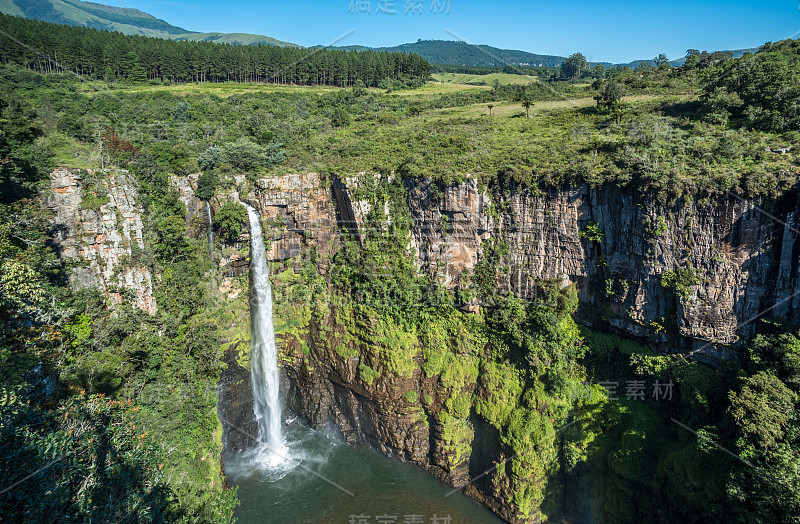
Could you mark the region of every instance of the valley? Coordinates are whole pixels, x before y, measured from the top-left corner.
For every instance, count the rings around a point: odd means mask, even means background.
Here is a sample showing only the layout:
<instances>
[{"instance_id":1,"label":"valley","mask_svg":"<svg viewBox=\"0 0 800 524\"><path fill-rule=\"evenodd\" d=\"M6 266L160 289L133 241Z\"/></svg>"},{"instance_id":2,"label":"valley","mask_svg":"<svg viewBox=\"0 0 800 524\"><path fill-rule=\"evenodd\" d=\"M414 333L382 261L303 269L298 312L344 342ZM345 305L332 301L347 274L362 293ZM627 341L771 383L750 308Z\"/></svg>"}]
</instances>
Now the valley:
<instances>
[{"instance_id":1,"label":"valley","mask_svg":"<svg viewBox=\"0 0 800 524\"><path fill-rule=\"evenodd\" d=\"M800 402L800 158L800 42L791 39L763 45L756 54L689 54L684 65L599 68L572 54L578 72L552 65L552 79L500 71L475 74L433 70L422 57L395 51L316 50L187 42L128 36L1 15L1 28L16 39L0 52L0 457L0 513L11 521L284 522L676 522L795 522L799 511Z\"/></svg>"}]
</instances>

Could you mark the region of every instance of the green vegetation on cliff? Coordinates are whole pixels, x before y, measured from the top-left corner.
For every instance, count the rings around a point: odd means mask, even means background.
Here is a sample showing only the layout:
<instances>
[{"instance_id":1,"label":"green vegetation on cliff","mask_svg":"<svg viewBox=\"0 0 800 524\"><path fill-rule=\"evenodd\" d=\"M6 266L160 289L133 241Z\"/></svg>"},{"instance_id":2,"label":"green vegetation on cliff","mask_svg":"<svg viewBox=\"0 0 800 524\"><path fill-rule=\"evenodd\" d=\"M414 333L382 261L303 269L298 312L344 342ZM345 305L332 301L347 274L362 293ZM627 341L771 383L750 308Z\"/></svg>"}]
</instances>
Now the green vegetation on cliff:
<instances>
[{"instance_id":1,"label":"green vegetation on cliff","mask_svg":"<svg viewBox=\"0 0 800 524\"><path fill-rule=\"evenodd\" d=\"M69 264L59 258L50 238L52 212L45 208L39 193L48 181L46 148L41 149L42 164L29 161L40 135L36 112L4 93L2 107L8 160L3 163L3 202L0 206L0 354L2 360L0 416L0 485L5 492L0 501L0 512L13 520L53 520L229 522L236 499L235 491L225 490L220 461L222 429L216 415L216 390L221 364L215 299L208 294L204 275L210 267L200 244L187 238L184 208L162 172L139 170L135 182L144 206L144 249L133 249L128 265L150 269L159 312L150 315L129 305L134 299L110 282L103 295L97 288L81 289L68 285ZM95 172L96 179L85 177L96 202L88 201L83 213L94 213L109 200L102 188L114 174ZM113 295L119 291L122 304L114 304ZM31 120L17 119L17 114L26 114Z\"/></svg>"}]
</instances>

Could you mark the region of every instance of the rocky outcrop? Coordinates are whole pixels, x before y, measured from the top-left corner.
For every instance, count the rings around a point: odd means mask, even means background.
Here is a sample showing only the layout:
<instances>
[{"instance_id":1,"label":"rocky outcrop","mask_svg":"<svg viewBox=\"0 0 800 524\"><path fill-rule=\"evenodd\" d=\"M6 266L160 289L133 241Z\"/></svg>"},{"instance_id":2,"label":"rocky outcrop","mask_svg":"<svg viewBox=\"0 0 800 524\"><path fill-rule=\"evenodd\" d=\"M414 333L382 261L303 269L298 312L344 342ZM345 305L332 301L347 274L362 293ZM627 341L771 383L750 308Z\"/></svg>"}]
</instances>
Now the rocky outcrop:
<instances>
[{"instance_id":1,"label":"rocky outcrop","mask_svg":"<svg viewBox=\"0 0 800 524\"><path fill-rule=\"evenodd\" d=\"M754 320L762 313L797 319L800 306L800 287L798 202L795 195L788 195L776 202L746 201L730 195L702 204L684 199L668 205L643 200L614 187L586 188L532 192L521 188L489 193L472 181L446 188L439 199L429 182L409 181L409 204L415 223L413 234L420 267L442 272L446 283L452 286L480 260L482 242L493 237L508 245L507 269L497 284L523 298L531 298L540 278L576 282L584 306L580 315L585 322L605 322L628 334L666 342L663 331L677 330L690 345L698 341L713 354L713 344L731 344L752 331ZM669 285L669 275L676 272L684 277L682 290Z\"/></svg>"},{"instance_id":2,"label":"rocky outcrop","mask_svg":"<svg viewBox=\"0 0 800 524\"><path fill-rule=\"evenodd\" d=\"M142 210L140 205L136 203L137 193L124 170L85 170L57 169L50 175L52 193L47 197L46 204L55 212L53 240L64 258L80 262L69 274L73 284L84 287L96 286L103 292L111 304L117 304L125 300L123 295L130 294L133 305L153 315L157 309L152 289L152 280L149 270L133 261L134 251L144 249L143 239ZM96 180L92 195L94 208L86 207L83 196L85 178Z\"/></svg>"},{"instance_id":3,"label":"rocky outcrop","mask_svg":"<svg viewBox=\"0 0 800 524\"><path fill-rule=\"evenodd\" d=\"M274 262L292 259L314 248L323 260L336 251L338 244L336 213L330 187L324 185L318 173L304 173L258 179L254 185L249 184L244 176L237 176L231 189L218 191L211 204L212 216L224 202L245 202L259 209L265 224L267 259ZM172 177L172 183L178 192L179 199L187 207L187 223L190 232L195 238L205 233L207 222L204 211L204 202L196 197L197 174L184 177ZM249 255L240 242L227 242L228 251L220 256L219 265L226 268L226 273L235 276L246 274ZM249 232L244 230L242 240L249 238Z\"/></svg>"},{"instance_id":4,"label":"rocky outcrop","mask_svg":"<svg viewBox=\"0 0 800 524\"><path fill-rule=\"evenodd\" d=\"M324 428L338 433L350 444L367 444L388 456L418 464L449 485L465 484L469 477L468 464L454 461L454 453L442 441L442 427L436 415L429 415L440 411L448 395L437 385L437 377L426 377L420 366L421 358L410 374L398 374L385 369L374 342L377 337L369 324L359 323L357 327L362 333L344 349L342 345L331 340L340 340L335 333L343 328L331 321L337 315L333 313L326 321L328 325L323 328L313 323L306 341L290 340L283 352L289 358L286 372L290 382L288 400L290 409L304 416L313 427L320 429ZM365 377L359 369L364 364L378 372L374 377ZM427 413L421 403L424 394L428 400ZM304 342L311 353L304 356L302 346ZM314 362L313 368L301 363Z\"/></svg>"},{"instance_id":5,"label":"rocky outcrop","mask_svg":"<svg viewBox=\"0 0 800 524\"><path fill-rule=\"evenodd\" d=\"M265 229L270 244L267 248L267 259L273 261L281 261L296 257L304 250L315 249L324 259L334 253L337 246L335 233L336 225L336 217L330 187L323 184L318 173L305 173L258 179L253 190L243 198L249 203L260 210L262 216L267 222Z\"/></svg>"}]
</instances>

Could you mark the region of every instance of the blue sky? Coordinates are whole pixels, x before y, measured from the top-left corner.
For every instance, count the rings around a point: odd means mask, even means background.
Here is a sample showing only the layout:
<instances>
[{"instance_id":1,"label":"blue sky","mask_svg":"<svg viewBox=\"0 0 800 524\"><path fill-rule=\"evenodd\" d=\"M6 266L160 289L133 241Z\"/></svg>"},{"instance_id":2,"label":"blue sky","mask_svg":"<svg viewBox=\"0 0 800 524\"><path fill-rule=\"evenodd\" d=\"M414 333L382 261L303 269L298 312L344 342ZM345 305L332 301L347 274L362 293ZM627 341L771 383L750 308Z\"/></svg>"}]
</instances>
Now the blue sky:
<instances>
[{"instance_id":1,"label":"blue sky","mask_svg":"<svg viewBox=\"0 0 800 524\"><path fill-rule=\"evenodd\" d=\"M599 1L421 0L296 0L283 2L271 0L126 0L123 6L137 8L178 26L197 31L243 32L261 34L304 45L326 44L351 30L355 31L336 45L388 46L423 39L457 39L454 34L467 41L544 54L567 55L580 50L591 60L621 62L650 58L663 51L672 59L684 56L687 48L710 50L748 48L800 34L800 0L668 2L605 0ZM363 10L368 3L370 12L351 13L360 3ZM120 6L120 0L94 0ZM423 9L421 13L413 13L414 7ZM397 13L376 12L380 9Z\"/></svg>"}]
</instances>

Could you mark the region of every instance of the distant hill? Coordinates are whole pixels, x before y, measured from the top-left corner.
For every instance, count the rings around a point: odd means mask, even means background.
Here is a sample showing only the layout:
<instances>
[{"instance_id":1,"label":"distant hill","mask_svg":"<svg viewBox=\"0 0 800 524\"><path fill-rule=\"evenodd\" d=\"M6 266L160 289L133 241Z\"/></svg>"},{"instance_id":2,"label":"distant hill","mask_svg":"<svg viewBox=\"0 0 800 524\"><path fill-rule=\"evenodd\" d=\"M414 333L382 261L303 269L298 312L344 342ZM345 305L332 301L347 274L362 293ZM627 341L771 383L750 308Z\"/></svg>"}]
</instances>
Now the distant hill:
<instances>
[{"instance_id":1,"label":"distant hill","mask_svg":"<svg viewBox=\"0 0 800 524\"><path fill-rule=\"evenodd\" d=\"M127 34L168 37L192 32L185 29L175 26L136 9L115 7L78 0L0 0L0 12L32 19L40 20L49 22L83 26L97 29L114 30Z\"/></svg>"},{"instance_id":2,"label":"distant hill","mask_svg":"<svg viewBox=\"0 0 800 524\"><path fill-rule=\"evenodd\" d=\"M435 40L420 40L414 43L402 44L394 47L372 48L378 50L401 51L417 53L431 63L453 65L501 67L507 64L527 66L559 67L566 58L561 56L530 53L525 51L501 49L486 45L474 45L461 41ZM642 62L654 63L653 59L643 59L621 64L617 64L609 62L590 62L594 64L601 64L607 67L612 67L618 65L636 67ZM737 59L748 52L755 53L759 48L731 50ZM685 61L685 57L671 61L672 66L681 66ZM346 49L371 49L361 46L350 46Z\"/></svg>"},{"instance_id":3,"label":"distant hill","mask_svg":"<svg viewBox=\"0 0 800 524\"><path fill-rule=\"evenodd\" d=\"M721 52L729 52L733 53L734 58L739 58L748 52L753 53L757 52L760 48L750 48L746 49L730 50L725 50ZM650 63L651 64L655 64L654 60L650 59L644 59L642 60L635 60L630 62L626 64L621 64L619 65L628 66L634 68L638 67L642 62ZM671 66L676 67L683 65L686 61L686 57L682 57L682 58L670 61Z\"/></svg>"},{"instance_id":4,"label":"distant hill","mask_svg":"<svg viewBox=\"0 0 800 524\"><path fill-rule=\"evenodd\" d=\"M195 41L210 41L218 43L225 43L241 45L274 45L284 47L301 47L299 45L278 40L274 38L266 36L246 33L229 33L209 32L207 33L190 33L173 36L171 38L176 40Z\"/></svg>"},{"instance_id":5,"label":"distant hill","mask_svg":"<svg viewBox=\"0 0 800 524\"><path fill-rule=\"evenodd\" d=\"M267 36L242 33L198 33L176 26L136 9L117 7L79 0L0 0L0 13L49 22L82 26L98 29L118 31L125 34L159 37L179 40L202 41L212 41L220 43L243 44L250 45L265 44L281 46L299 47L294 44L278 40Z\"/></svg>"},{"instance_id":6,"label":"distant hill","mask_svg":"<svg viewBox=\"0 0 800 524\"><path fill-rule=\"evenodd\" d=\"M529 66L559 67L566 57L538 54L515 50L506 50L486 45L472 45L461 41L439 40L420 40L414 43L403 44L391 47L371 48L375 50L381 50L416 53L431 63L471 66L486 66L501 67L507 64ZM367 49L360 46L349 46L344 49Z\"/></svg>"}]
</instances>

